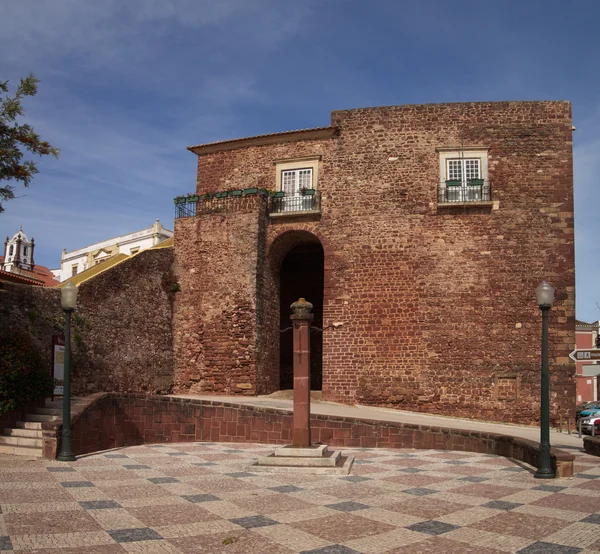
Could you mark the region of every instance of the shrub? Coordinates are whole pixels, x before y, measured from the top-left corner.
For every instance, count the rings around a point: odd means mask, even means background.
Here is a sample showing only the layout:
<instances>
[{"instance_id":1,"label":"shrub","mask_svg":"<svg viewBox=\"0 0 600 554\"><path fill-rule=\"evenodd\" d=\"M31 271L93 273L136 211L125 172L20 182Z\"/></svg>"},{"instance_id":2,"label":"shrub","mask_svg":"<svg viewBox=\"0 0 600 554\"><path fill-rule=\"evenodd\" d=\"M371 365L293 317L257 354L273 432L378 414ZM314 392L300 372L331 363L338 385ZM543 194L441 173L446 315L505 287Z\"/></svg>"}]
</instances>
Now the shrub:
<instances>
[{"instance_id":1,"label":"shrub","mask_svg":"<svg viewBox=\"0 0 600 554\"><path fill-rule=\"evenodd\" d=\"M51 395L54 384L49 362L44 360L35 346L29 334L17 331L8 331L0 334L0 415Z\"/></svg>"}]
</instances>

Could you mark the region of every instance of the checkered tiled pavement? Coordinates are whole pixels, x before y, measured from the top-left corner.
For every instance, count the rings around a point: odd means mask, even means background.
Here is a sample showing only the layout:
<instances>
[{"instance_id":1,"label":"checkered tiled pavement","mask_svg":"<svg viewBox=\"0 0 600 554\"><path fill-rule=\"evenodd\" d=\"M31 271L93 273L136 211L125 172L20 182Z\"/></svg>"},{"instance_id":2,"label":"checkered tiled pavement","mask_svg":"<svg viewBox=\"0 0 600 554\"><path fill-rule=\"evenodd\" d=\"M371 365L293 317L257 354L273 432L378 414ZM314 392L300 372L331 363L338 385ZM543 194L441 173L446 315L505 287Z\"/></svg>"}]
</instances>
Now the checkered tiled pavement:
<instances>
[{"instance_id":1,"label":"checkered tiled pavement","mask_svg":"<svg viewBox=\"0 0 600 554\"><path fill-rule=\"evenodd\" d=\"M124 552L167 553L353 554L406 553L551 554L600 553L600 459L583 455L577 456L575 478L546 481L534 480L530 466L498 457L471 453L425 450L346 449L357 458L350 477L291 474L254 474L246 468L252 460L273 450L267 445L190 443L131 447L80 458L75 464L0 455L0 551L27 553L65 553L108 554Z\"/></svg>"}]
</instances>

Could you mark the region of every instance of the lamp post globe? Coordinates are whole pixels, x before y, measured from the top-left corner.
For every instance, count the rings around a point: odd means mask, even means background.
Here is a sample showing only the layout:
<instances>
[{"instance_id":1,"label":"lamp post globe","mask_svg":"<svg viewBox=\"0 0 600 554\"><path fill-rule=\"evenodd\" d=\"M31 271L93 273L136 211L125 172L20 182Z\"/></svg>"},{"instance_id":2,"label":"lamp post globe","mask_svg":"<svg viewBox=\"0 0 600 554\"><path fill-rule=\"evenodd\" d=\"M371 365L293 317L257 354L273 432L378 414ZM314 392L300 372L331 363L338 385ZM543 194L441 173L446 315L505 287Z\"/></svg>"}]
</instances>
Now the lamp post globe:
<instances>
[{"instance_id":1,"label":"lamp post globe","mask_svg":"<svg viewBox=\"0 0 600 554\"><path fill-rule=\"evenodd\" d=\"M70 365L71 347L70 340L71 316L76 306L77 295L78 289L72 281L68 281L61 289L61 303L65 316L65 336L64 369L63 404L61 446L57 460L62 461L75 461L76 459L72 452L71 445L71 424L70 405L71 401L70 394Z\"/></svg>"},{"instance_id":2,"label":"lamp post globe","mask_svg":"<svg viewBox=\"0 0 600 554\"><path fill-rule=\"evenodd\" d=\"M551 307L553 303L554 299L554 289L549 283L544 280L540 283L536 289L536 299L539 307L546 306Z\"/></svg>"},{"instance_id":3,"label":"lamp post globe","mask_svg":"<svg viewBox=\"0 0 600 554\"><path fill-rule=\"evenodd\" d=\"M70 280L61 288L61 303L63 310L74 310L76 306L76 302L78 290L75 284Z\"/></svg>"},{"instance_id":4,"label":"lamp post globe","mask_svg":"<svg viewBox=\"0 0 600 554\"><path fill-rule=\"evenodd\" d=\"M550 421L549 398L549 361L548 352L549 348L548 333L548 316L554 300L554 288L547 281L542 281L536 290L536 299L539 307L542 313L542 348L541 371L541 390L540 413L540 456L537 470L533 477L540 479L551 479L556 477L555 471L552 467L550 452Z\"/></svg>"}]
</instances>

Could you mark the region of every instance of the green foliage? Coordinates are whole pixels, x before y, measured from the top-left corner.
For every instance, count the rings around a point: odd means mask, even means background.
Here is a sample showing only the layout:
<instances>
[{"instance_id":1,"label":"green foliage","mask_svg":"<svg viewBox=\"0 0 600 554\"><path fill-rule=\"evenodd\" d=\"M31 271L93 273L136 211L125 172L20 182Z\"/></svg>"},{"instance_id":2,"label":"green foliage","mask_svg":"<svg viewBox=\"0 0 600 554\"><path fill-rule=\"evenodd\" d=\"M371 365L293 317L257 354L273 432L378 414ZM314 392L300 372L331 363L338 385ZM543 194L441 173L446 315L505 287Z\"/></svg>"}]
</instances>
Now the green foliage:
<instances>
[{"instance_id":1,"label":"green foliage","mask_svg":"<svg viewBox=\"0 0 600 554\"><path fill-rule=\"evenodd\" d=\"M19 119L25 114L21 103L24 96L34 96L37 92L37 83L40 81L31 74L23 80L22 78L15 94L12 98L8 93L8 81L0 81L0 181L15 181L20 182L27 188L34 174L39 173L36 164L33 160L23 160L23 153L26 150L39 156L52 155L58 159L59 150L53 147L47 141L42 141L30 125L19 123ZM2 203L15 197L13 184L4 184L0 189L0 214L4 209Z\"/></svg>"},{"instance_id":2,"label":"green foliage","mask_svg":"<svg viewBox=\"0 0 600 554\"><path fill-rule=\"evenodd\" d=\"M81 348L83 346L84 342L83 338L81 334L78 329L75 328L73 332L73 339L76 345Z\"/></svg>"},{"instance_id":3,"label":"green foliage","mask_svg":"<svg viewBox=\"0 0 600 554\"><path fill-rule=\"evenodd\" d=\"M0 336L0 415L45 397L51 395L54 384L49 362L44 360L35 347L30 336L24 332L14 331L5 331Z\"/></svg>"},{"instance_id":4,"label":"green foliage","mask_svg":"<svg viewBox=\"0 0 600 554\"><path fill-rule=\"evenodd\" d=\"M82 330L89 329L90 325L88 321L82 316L75 312L73 315L73 323L75 327L80 329Z\"/></svg>"},{"instance_id":5,"label":"green foliage","mask_svg":"<svg viewBox=\"0 0 600 554\"><path fill-rule=\"evenodd\" d=\"M39 319L40 315L40 314L38 311L34 310L28 310L26 313L27 316L32 323L36 323L34 322Z\"/></svg>"}]
</instances>

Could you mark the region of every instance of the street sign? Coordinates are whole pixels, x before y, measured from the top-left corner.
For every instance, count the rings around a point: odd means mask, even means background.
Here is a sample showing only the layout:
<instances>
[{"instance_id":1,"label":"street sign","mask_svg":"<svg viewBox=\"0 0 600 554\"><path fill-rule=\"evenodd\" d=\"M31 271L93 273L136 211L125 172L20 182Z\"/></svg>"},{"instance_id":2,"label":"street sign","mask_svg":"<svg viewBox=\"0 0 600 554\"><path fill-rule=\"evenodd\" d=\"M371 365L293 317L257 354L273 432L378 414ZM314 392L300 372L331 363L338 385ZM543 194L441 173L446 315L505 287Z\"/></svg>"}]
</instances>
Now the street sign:
<instances>
[{"instance_id":1,"label":"street sign","mask_svg":"<svg viewBox=\"0 0 600 554\"><path fill-rule=\"evenodd\" d=\"M52 339L53 371L53 375L55 382L55 386L53 394L63 396L64 374L64 357L65 341L64 336L53 335Z\"/></svg>"},{"instance_id":2,"label":"street sign","mask_svg":"<svg viewBox=\"0 0 600 554\"><path fill-rule=\"evenodd\" d=\"M591 361L600 360L600 349L576 349L568 356L575 361Z\"/></svg>"}]
</instances>

